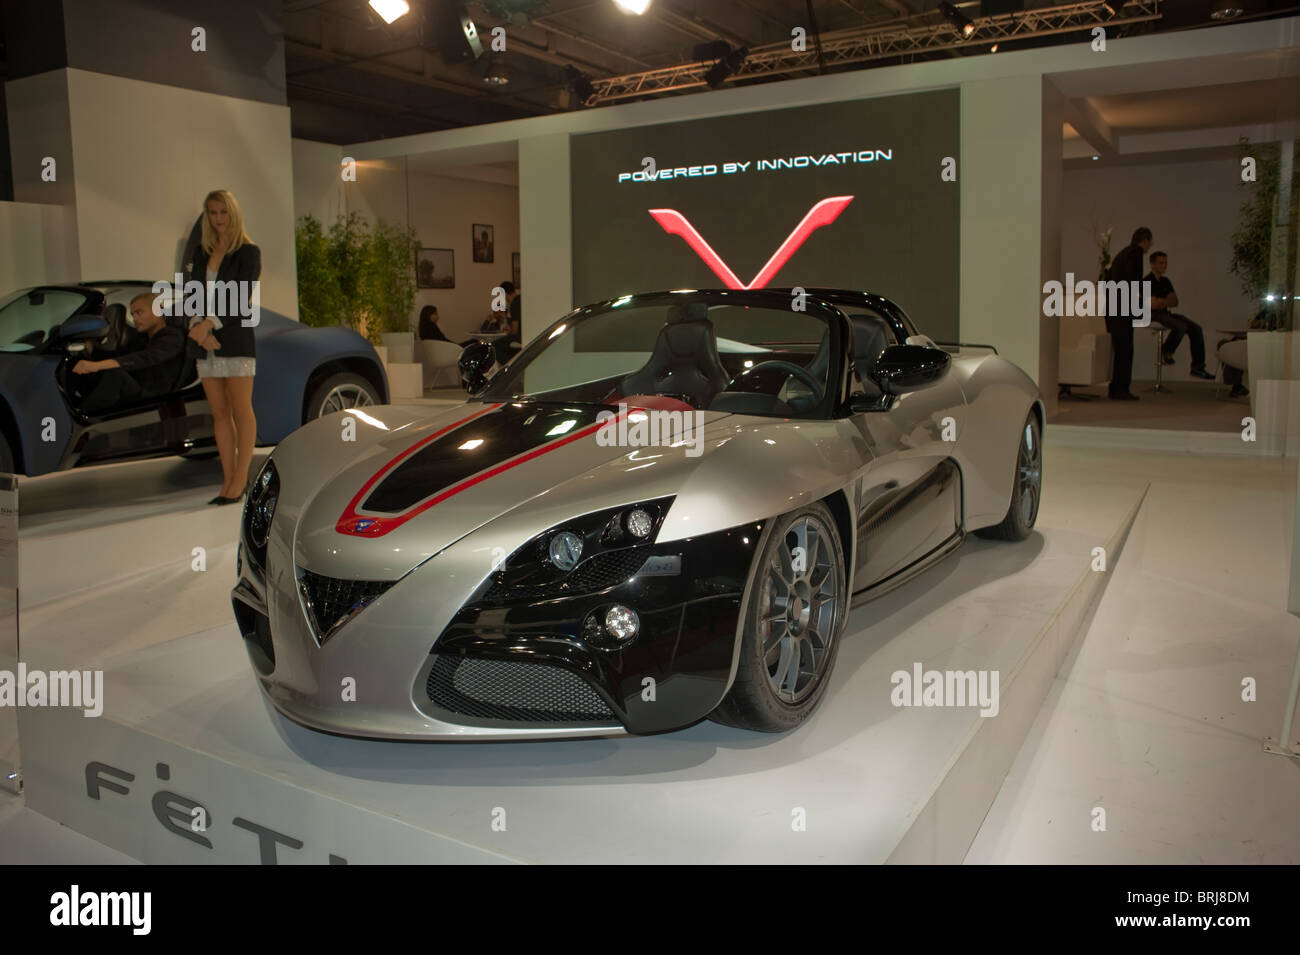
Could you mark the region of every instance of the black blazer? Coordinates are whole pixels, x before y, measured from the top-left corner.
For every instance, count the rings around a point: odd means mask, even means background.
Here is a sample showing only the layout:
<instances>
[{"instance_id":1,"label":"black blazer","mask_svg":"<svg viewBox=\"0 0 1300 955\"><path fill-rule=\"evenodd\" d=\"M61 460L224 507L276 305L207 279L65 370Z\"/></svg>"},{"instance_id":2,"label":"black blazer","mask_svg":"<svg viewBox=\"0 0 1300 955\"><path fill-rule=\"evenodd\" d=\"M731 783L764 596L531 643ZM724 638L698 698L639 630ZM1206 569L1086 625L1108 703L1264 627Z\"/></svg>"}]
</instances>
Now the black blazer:
<instances>
[{"instance_id":1,"label":"black blazer","mask_svg":"<svg viewBox=\"0 0 1300 955\"><path fill-rule=\"evenodd\" d=\"M220 357L255 357L254 327L244 327L239 316L219 316L224 325L214 333L221 346L214 354ZM260 248L251 243L246 243L233 253L229 253L221 260L216 280L222 282L230 281L251 282L260 278L261 266ZM189 279L206 283L209 254L201 245L196 247L191 263Z\"/></svg>"},{"instance_id":2,"label":"black blazer","mask_svg":"<svg viewBox=\"0 0 1300 955\"><path fill-rule=\"evenodd\" d=\"M186 338L179 329L170 325L165 325L153 335L126 353L113 355L121 368L129 372L140 386L143 394L153 396L166 394L176 386L186 359L185 350Z\"/></svg>"}]
</instances>

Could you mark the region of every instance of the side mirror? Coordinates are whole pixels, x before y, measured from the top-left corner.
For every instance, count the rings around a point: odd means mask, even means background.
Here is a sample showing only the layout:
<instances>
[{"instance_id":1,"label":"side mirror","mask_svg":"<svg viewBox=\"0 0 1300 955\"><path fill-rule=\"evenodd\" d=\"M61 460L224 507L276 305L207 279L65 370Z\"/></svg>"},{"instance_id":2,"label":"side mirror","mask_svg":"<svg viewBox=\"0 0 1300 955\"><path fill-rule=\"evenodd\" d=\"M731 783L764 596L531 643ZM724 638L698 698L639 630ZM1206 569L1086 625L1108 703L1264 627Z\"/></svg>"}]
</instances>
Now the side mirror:
<instances>
[{"instance_id":1,"label":"side mirror","mask_svg":"<svg viewBox=\"0 0 1300 955\"><path fill-rule=\"evenodd\" d=\"M943 350L920 345L896 344L887 347L879 356L870 373L871 379L887 394L898 395L925 387L938 381L945 375L951 364L951 356Z\"/></svg>"},{"instance_id":2,"label":"side mirror","mask_svg":"<svg viewBox=\"0 0 1300 955\"><path fill-rule=\"evenodd\" d=\"M492 376L496 362L496 351L494 345L488 342L475 342L464 348L458 361L458 369L462 385L466 392L472 395L481 390Z\"/></svg>"},{"instance_id":3,"label":"side mirror","mask_svg":"<svg viewBox=\"0 0 1300 955\"><path fill-rule=\"evenodd\" d=\"M66 342L81 342L98 341L108 334L109 326L105 318L99 315L87 314L76 314L67 319L60 325L58 335L60 339Z\"/></svg>"}]
</instances>

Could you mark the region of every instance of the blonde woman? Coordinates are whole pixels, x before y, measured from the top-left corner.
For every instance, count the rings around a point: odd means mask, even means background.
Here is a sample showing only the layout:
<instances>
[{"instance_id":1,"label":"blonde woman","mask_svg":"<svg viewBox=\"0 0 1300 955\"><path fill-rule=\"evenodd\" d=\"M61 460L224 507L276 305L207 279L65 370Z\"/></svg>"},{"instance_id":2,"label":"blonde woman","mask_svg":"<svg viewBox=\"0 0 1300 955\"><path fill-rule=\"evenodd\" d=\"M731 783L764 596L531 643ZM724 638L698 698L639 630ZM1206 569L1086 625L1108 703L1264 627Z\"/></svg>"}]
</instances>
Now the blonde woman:
<instances>
[{"instance_id":1,"label":"blonde woman","mask_svg":"<svg viewBox=\"0 0 1300 955\"><path fill-rule=\"evenodd\" d=\"M193 321L188 336L207 352L195 363L213 415L213 428L223 473L223 488L208 504L221 505L238 502L244 493L256 437L256 423L252 402L255 350L254 327L244 327L240 314L213 315ZM252 283L260 278L262 256L245 231L242 212L234 196L227 190L214 190L205 197L201 241L189 266L192 281ZM252 302L252 285L242 287L240 298Z\"/></svg>"}]
</instances>

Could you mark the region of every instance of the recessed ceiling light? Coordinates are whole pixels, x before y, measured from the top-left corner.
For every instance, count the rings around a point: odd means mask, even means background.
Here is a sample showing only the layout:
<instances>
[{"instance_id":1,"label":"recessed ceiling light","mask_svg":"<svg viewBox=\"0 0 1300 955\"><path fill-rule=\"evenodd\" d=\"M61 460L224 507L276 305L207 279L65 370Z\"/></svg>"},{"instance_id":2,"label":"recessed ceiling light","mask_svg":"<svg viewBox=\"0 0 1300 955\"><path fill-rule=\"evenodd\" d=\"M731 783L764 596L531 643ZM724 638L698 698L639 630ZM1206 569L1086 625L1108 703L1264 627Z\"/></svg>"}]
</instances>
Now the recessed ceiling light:
<instances>
[{"instance_id":1,"label":"recessed ceiling light","mask_svg":"<svg viewBox=\"0 0 1300 955\"><path fill-rule=\"evenodd\" d=\"M642 15L648 10L651 4L652 0L614 0L615 6L625 13L636 15Z\"/></svg>"},{"instance_id":2,"label":"recessed ceiling light","mask_svg":"<svg viewBox=\"0 0 1300 955\"><path fill-rule=\"evenodd\" d=\"M369 0L369 6L383 19L386 24L390 24L402 16L410 12L409 4L404 0Z\"/></svg>"}]
</instances>

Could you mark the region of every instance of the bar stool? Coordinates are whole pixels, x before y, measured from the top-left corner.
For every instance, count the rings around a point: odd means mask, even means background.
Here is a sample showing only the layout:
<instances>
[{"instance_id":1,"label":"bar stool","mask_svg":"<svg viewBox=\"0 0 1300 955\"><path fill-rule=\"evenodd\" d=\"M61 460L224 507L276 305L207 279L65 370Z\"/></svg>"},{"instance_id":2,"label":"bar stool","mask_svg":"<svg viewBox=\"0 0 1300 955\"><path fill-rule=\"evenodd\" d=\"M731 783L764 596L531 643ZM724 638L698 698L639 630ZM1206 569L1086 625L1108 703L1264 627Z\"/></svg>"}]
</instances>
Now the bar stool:
<instances>
[{"instance_id":1,"label":"bar stool","mask_svg":"<svg viewBox=\"0 0 1300 955\"><path fill-rule=\"evenodd\" d=\"M1155 362L1156 372L1156 382L1151 391L1157 393L1172 393L1170 389L1163 385L1163 376L1164 360L1163 343L1167 329L1162 325L1152 323L1149 329L1156 337L1156 358Z\"/></svg>"}]
</instances>

